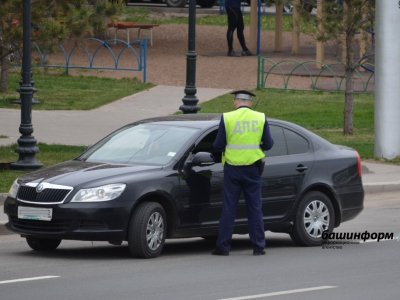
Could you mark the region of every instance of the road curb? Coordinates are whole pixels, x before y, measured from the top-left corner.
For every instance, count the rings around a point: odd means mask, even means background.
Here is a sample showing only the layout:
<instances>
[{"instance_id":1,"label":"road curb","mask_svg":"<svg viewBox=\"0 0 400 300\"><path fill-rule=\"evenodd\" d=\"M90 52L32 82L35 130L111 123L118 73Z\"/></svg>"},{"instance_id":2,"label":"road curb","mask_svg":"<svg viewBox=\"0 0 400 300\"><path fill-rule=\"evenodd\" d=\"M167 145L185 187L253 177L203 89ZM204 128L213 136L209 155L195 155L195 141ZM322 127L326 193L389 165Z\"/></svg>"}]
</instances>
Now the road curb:
<instances>
[{"instance_id":1,"label":"road curb","mask_svg":"<svg viewBox=\"0 0 400 300\"><path fill-rule=\"evenodd\" d=\"M16 234L10 231L6 228L5 223L0 223L0 236L5 235L7 235Z\"/></svg>"},{"instance_id":2,"label":"road curb","mask_svg":"<svg viewBox=\"0 0 400 300\"><path fill-rule=\"evenodd\" d=\"M7 193L0 193L0 206L2 206L3 205L5 200L7 196Z\"/></svg>"},{"instance_id":3,"label":"road curb","mask_svg":"<svg viewBox=\"0 0 400 300\"><path fill-rule=\"evenodd\" d=\"M365 194L376 193L393 192L400 191L400 181L395 181L391 182L373 183L364 183L363 186Z\"/></svg>"},{"instance_id":4,"label":"road curb","mask_svg":"<svg viewBox=\"0 0 400 300\"><path fill-rule=\"evenodd\" d=\"M5 221L1 221L0 219L0 236L2 235L6 235L13 234L12 232L7 229L5 225L6 223ZM7 196L7 193L0 193L0 207L1 211L0 213L3 214L3 208L4 202Z\"/></svg>"}]
</instances>

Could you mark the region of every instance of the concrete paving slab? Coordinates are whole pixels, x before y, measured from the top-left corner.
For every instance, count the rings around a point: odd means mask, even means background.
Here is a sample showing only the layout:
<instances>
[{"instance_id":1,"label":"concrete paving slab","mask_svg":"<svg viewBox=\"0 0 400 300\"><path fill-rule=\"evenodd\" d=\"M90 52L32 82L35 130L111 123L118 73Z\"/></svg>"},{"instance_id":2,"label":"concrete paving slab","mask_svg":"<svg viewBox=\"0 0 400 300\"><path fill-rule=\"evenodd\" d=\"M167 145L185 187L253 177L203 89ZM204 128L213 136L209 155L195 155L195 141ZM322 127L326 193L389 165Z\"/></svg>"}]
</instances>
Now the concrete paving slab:
<instances>
[{"instance_id":1,"label":"concrete paving slab","mask_svg":"<svg viewBox=\"0 0 400 300\"><path fill-rule=\"evenodd\" d=\"M129 96L117 101L93 110L83 111L40 111L34 110L32 114L32 119L34 130L33 135L37 141L49 144L90 145L94 143L109 133L129 123L148 118L172 114L178 111L184 95L184 88L173 86L157 86L151 89ZM18 131L20 120L20 111L13 109L0 109L0 136L6 136L7 138L0 138L0 145L8 145L12 143L16 143L21 134ZM231 90L225 89L203 88L197 88L197 95L199 103L207 101L227 93Z\"/></svg>"}]
</instances>

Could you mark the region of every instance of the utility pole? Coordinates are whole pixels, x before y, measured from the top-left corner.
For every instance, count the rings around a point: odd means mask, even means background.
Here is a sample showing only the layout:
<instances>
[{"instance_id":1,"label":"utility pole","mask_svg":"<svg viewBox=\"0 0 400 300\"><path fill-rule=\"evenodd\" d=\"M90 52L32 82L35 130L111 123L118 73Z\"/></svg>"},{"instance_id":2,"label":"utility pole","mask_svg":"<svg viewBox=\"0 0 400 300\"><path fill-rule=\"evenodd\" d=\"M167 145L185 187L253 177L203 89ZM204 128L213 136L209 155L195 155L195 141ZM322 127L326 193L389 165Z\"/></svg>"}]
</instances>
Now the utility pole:
<instances>
[{"instance_id":1,"label":"utility pole","mask_svg":"<svg viewBox=\"0 0 400 300\"><path fill-rule=\"evenodd\" d=\"M376 44L375 57L375 150L375 156L388 159L392 159L400 155L400 54L400 38L398 30L398 24L400 24L400 0L380 0L376 2L375 37Z\"/></svg>"}]
</instances>

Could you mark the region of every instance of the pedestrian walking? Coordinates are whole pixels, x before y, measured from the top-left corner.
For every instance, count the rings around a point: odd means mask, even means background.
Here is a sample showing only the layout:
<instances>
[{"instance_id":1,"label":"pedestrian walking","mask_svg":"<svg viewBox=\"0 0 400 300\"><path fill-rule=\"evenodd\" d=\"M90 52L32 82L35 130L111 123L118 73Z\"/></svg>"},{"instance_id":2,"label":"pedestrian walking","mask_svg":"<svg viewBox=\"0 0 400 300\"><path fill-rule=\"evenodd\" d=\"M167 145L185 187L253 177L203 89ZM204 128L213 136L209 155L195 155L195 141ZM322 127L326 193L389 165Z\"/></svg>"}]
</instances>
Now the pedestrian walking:
<instances>
[{"instance_id":1,"label":"pedestrian walking","mask_svg":"<svg viewBox=\"0 0 400 300\"><path fill-rule=\"evenodd\" d=\"M219 225L219 231L215 249L211 254L218 255L229 255L230 249L230 242L232 237L236 212L237 204L242 191L246 201L248 222L250 238L252 243L254 255L265 255L265 236L261 198L261 177L264 167L264 150L270 149L273 145L273 141L265 114L251 110L254 94L248 91L242 90L233 92L235 110L224 114L221 119L217 136L213 144L214 149L223 153L222 158L222 162L224 166L224 202Z\"/></svg>"},{"instance_id":2,"label":"pedestrian walking","mask_svg":"<svg viewBox=\"0 0 400 300\"><path fill-rule=\"evenodd\" d=\"M240 44L242 48L242 56L251 56L253 55L247 47L246 44L244 34L244 24L243 17L241 9L241 0L225 0L225 8L227 15L228 20L227 39L228 47L228 51L227 56L237 56L233 48L233 38L234 32L236 29L238 39Z\"/></svg>"}]
</instances>

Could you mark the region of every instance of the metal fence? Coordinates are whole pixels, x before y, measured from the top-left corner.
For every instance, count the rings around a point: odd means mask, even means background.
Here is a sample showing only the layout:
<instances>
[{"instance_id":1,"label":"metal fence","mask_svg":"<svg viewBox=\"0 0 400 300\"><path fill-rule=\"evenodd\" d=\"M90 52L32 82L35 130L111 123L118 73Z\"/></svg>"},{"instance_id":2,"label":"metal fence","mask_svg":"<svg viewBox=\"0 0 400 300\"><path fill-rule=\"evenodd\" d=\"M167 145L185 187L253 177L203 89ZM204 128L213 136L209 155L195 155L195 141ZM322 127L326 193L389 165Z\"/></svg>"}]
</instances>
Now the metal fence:
<instances>
[{"instance_id":1,"label":"metal fence","mask_svg":"<svg viewBox=\"0 0 400 300\"><path fill-rule=\"evenodd\" d=\"M141 72L143 82L146 82L147 74L147 43L146 39L138 40L128 43L125 41L117 39L103 40L95 38L88 38L63 43L54 51L47 51L43 49L37 44L34 45L33 61L40 67L47 68L63 68L67 75L70 69L105 70Z\"/></svg>"},{"instance_id":2,"label":"metal fence","mask_svg":"<svg viewBox=\"0 0 400 300\"><path fill-rule=\"evenodd\" d=\"M313 60L302 62L291 60L276 61L259 56L258 63L257 88L269 88L288 89L311 90L342 91L345 89L345 67L343 63L336 63L324 64L318 69L317 62ZM367 70L360 65L353 74L354 82L354 92L372 92L374 89L375 81L374 72Z\"/></svg>"}]
</instances>

